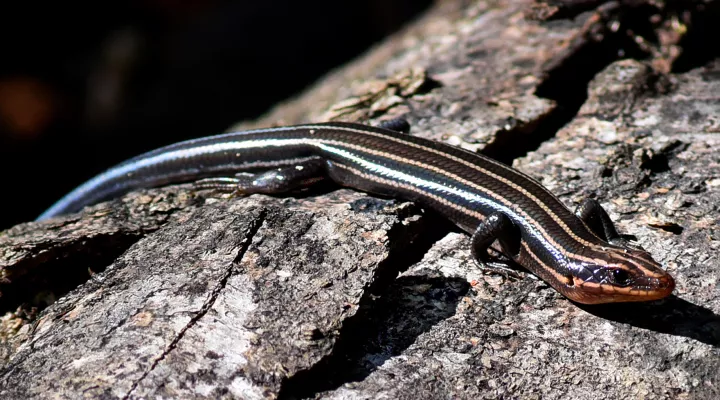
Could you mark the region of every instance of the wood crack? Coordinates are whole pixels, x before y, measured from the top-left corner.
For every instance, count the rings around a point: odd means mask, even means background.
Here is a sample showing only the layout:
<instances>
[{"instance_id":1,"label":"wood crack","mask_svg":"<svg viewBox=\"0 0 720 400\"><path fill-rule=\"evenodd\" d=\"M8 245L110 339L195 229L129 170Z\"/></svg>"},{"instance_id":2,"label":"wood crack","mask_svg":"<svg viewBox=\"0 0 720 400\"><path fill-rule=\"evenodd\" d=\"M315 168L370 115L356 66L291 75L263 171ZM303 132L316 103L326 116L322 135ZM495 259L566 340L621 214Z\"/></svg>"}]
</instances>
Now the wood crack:
<instances>
[{"instance_id":1,"label":"wood crack","mask_svg":"<svg viewBox=\"0 0 720 400\"><path fill-rule=\"evenodd\" d=\"M176 348L178 344L189 330L197 324L208 312L212 308L221 292L224 290L238 263L244 256L252 242L252 239L257 233L264 223L268 211L263 209L256 220L254 220L238 253L234 260L226 270L222 277L210 294L208 298L198 312L180 331L159 357L155 359L150 367L136 380L133 383L127 394L123 398L123 400L129 399L142 381Z\"/></svg>"}]
</instances>

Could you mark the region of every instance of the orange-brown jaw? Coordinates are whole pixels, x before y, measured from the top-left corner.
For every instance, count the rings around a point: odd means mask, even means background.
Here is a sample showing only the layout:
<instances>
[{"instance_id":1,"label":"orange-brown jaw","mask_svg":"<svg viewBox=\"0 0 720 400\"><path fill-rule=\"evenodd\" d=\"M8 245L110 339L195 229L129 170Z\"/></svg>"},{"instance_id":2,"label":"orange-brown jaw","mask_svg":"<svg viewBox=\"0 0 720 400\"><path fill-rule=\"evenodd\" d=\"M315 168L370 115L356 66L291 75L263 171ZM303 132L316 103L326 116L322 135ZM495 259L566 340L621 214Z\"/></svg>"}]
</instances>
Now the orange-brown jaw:
<instances>
[{"instance_id":1,"label":"orange-brown jaw","mask_svg":"<svg viewBox=\"0 0 720 400\"><path fill-rule=\"evenodd\" d=\"M605 303L651 301L656 300L669 296L675 288L675 282L672 276L663 269L647 252L640 250L608 247L602 259L596 258L594 263L583 262L573 264L570 269L572 276L560 291L571 300L585 304L598 304Z\"/></svg>"},{"instance_id":2,"label":"orange-brown jaw","mask_svg":"<svg viewBox=\"0 0 720 400\"><path fill-rule=\"evenodd\" d=\"M666 297L670 295L674 289L675 285L674 279L668 273L664 277L658 278L652 278L645 282L639 282L630 286L623 287L605 283L587 282L575 277L573 279L574 285L568 288L563 294L573 301L584 304L597 304L623 302L634 302L658 300Z\"/></svg>"}]
</instances>

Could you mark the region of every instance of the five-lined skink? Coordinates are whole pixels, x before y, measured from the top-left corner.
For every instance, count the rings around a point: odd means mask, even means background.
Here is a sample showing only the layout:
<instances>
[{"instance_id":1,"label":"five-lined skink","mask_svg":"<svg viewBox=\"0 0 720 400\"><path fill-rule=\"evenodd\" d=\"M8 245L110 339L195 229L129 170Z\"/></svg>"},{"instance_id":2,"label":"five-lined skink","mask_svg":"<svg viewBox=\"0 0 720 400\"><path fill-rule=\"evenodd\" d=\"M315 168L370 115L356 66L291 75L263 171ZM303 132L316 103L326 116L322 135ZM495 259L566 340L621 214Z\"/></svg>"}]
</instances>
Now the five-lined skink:
<instances>
[{"instance_id":1,"label":"five-lined skink","mask_svg":"<svg viewBox=\"0 0 720 400\"><path fill-rule=\"evenodd\" d=\"M279 193L306 186L322 178L329 178L340 185L372 193L411 200L441 213L472 236L472 255L480 263L488 260L487 248L497 240L504 254L542 279L571 300L587 304L661 299L674 291L674 280L647 252L626 243L618 234L607 214L596 200L586 200L574 214L556 197L532 178L501 163L476 153L442 143L413 136L392 124L384 128L350 123L319 123L230 133L181 142L158 149L128 160L91 179L68 194L41 215L38 220L78 211L85 206L118 196L134 189L198 180L198 186L235 190L241 193Z\"/></svg>"}]
</instances>

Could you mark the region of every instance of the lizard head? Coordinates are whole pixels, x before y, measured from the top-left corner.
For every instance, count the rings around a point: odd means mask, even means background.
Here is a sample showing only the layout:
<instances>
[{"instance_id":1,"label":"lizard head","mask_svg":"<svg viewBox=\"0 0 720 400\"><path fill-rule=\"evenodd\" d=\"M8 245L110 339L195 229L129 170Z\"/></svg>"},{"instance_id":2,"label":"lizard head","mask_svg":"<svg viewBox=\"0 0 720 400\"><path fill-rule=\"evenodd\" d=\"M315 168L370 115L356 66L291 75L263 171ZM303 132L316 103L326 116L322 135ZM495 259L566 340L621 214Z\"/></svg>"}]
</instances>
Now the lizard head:
<instances>
[{"instance_id":1,"label":"lizard head","mask_svg":"<svg viewBox=\"0 0 720 400\"><path fill-rule=\"evenodd\" d=\"M671 294L675 286L675 282L672 276L662 269L661 265L653 259L649 253L643 250L623 248L609 245L600 252L594 251L585 258L593 261L577 261L571 264L571 281L566 295L572 300L586 304L646 301L661 299ZM602 257L597 256L602 253Z\"/></svg>"}]
</instances>

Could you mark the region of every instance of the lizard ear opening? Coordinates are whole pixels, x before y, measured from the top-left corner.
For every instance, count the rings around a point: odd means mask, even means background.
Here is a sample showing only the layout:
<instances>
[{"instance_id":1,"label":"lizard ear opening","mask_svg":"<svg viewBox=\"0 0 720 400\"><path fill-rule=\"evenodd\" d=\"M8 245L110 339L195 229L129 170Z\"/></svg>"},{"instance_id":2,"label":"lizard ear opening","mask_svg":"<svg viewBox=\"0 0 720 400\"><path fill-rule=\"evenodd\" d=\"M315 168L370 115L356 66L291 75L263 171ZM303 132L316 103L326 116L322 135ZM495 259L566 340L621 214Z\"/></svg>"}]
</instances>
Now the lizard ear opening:
<instances>
[{"instance_id":1,"label":"lizard ear opening","mask_svg":"<svg viewBox=\"0 0 720 400\"><path fill-rule=\"evenodd\" d=\"M569 287L574 287L575 285L575 280L573 276L569 275L565 275L565 284Z\"/></svg>"}]
</instances>

